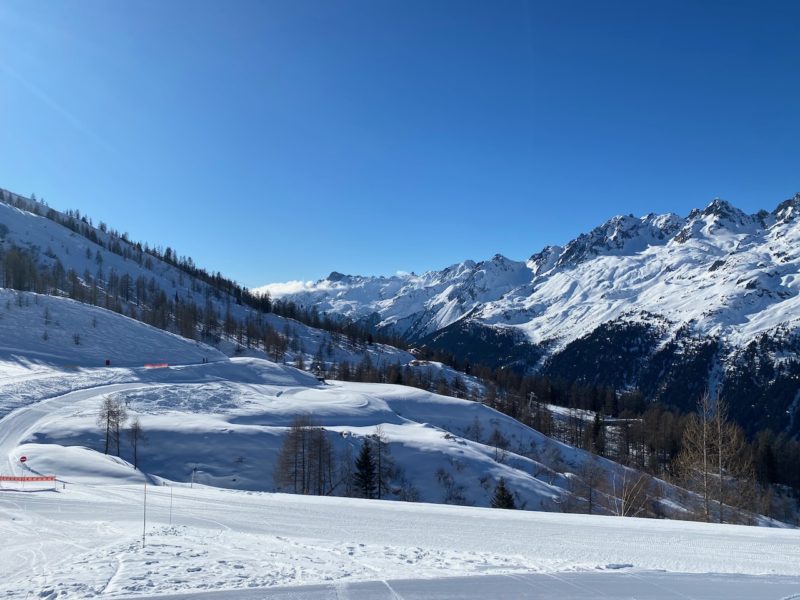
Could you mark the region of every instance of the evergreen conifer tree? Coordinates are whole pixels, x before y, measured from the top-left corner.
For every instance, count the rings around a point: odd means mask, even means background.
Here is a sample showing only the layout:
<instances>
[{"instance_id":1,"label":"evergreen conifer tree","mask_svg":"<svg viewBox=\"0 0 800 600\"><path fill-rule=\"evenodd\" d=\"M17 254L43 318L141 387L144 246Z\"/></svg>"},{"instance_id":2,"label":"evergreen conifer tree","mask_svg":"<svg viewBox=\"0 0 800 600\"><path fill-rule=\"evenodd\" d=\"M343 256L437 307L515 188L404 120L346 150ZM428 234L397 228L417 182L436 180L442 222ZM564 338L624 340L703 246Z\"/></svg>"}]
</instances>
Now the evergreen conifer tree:
<instances>
[{"instance_id":1,"label":"evergreen conifer tree","mask_svg":"<svg viewBox=\"0 0 800 600\"><path fill-rule=\"evenodd\" d=\"M491 501L491 508L515 509L516 507L513 495L508 489L505 484L504 478L501 477L494 491L494 495Z\"/></svg>"},{"instance_id":2,"label":"evergreen conifer tree","mask_svg":"<svg viewBox=\"0 0 800 600\"><path fill-rule=\"evenodd\" d=\"M355 462L355 470L354 477L356 488L364 498L374 498L376 488L375 473L375 461L372 452L371 441L369 438L365 438L359 454Z\"/></svg>"}]
</instances>

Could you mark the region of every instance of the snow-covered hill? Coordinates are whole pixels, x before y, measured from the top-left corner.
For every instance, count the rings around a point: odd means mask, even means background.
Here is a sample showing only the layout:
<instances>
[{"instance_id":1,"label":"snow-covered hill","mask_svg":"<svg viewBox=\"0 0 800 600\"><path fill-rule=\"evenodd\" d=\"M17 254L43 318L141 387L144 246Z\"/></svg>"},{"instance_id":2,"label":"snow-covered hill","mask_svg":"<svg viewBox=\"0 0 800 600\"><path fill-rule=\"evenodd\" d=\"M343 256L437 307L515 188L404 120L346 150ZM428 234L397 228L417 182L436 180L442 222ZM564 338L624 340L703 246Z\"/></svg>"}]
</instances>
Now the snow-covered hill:
<instances>
[{"instance_id":1,"label":"snow-covered hill","mask_svg":"<svg viewBox=\"0 0 800 600\"><path fill-rule=\"evenodd\" d=\"M27 363L42 363L72 368L105 366L107 360L111 366L142 366L146 364L169 363L175 364L200 363L206 360L215 361L228 359L218 350L208 345L172 334L133 320L111 311L81 303L65 298L21 292L0 288L0 360L6 361L15 360Z\"/></svg>"},{"instance_id":2,"label":"snow-covered hill","mask_svg":"<svg viewBox=\"0 0 800 600\"><path fill-rule=\"evenodd\" d=\"M387 497L488 506L498 479L505 478L521 506L542 510L579 509L584 501L581 480L590 465L605 474L608 483L605 503L598 502L594 512L614 513L613 478L633 480L638 474L604 459L600 459L549 438L480 403L442 396L400 385L331 382L321 384L315 376L295 368L253 357L231 359L209 347L143 324L107 310L56 297L6 290L0 292L0 333L5 344L0 351L0 472L14 472L19 455L31 458L25 467L35 472L53 472L67 482L93 482L99 476L142 477L120 459L93 455L104 449L105 429L96 425L101 403L108 397L125 405L131 419L138 417L148 439L139 453L139 465L146 474L187 482L197 468L196 480L217 486L250 490L279 490L275 474L279 448L297 416L308 415L316 426L324 427L334 462L344 469L357 454L365 438L381 427L396 466ZM683 514L685 507L673 502L678 493L654 480L651 492L654 501L642 504L641 511ZM346 494L342 473L330 477L333 495ZM132 450L126 440L121 440L121 458L132 461ZM151 368L154 363L168 363L168 368ZM428 364L416 368L438 368Z\"/></svg>"},{"instance_id":3,"label":"snow-covered hill","mask_svg":"<svg viewBox=\"0 0 800 600\"><path fill-rule=\"evenodd\" d=\"M498 364L517 362L545 374L591 383L641 388L649 397L688 407L703 388L724 385L733 395L734 413L743 421L780 430L800 419L787 419L787 411L797 411L795 380L800 376L798 325L800 321L800 195L781 203L774 211L748 215L719 199L683 218L674 215L618 216L561 247L547 247L523 263L499 256L477 263L470 261L421 275L400 275L388 278L344 276L338 273L287 296L300 304L366 321L402 334L412 340L455 350L469 359ZM753 412L744 404L758 406Z\"/></svg>"},{"instance_id":4,"label":"snow-covered hill","mask_svg":"<svg viewBox=\"0 0 800 600\"><path fill-rule=\"evenodd\" d=\"M294 319L257 310L241 301L234 290L220 289L147 251L145 247L103 225L95 227L86 216L59 213L44 205L0 189L0 287L19 287L19 279L32 280L32 273L7 260L13 249L21 249L39 270L64 281L64 289L37 289L34 284L21 286L26 289L62 295L80 288L73 296L142 320L152 317L157 302L168 303L167 312L177 313L180 307L191 307L197 324L190 332L206 348L197 355L219 352L229 355L266 357L264 343L265 331L272 330L287 340L280 358L281 362L311 364L320 357L326 366L346 362L355 365L368 360L373 365L410 365L411 370L420 371L413 363L414 356L403 350L381 343L357 343L346 336L311 327ZM33 327L40 338L39 347L28 349L39 353L42 361L48 353L55 365L63 362L55 349L66 343L73 344L73 336L78 332L85 338L79 348L78 364L89 366L108 359L115 365L138 365L144 362L169 361L170 351L144 348L142 353L132 352L131 344L148 345L148 338L124 340L101 351L93 341L94 337L114 339L113 319L100 327L97 318L106 323L109 312L95 309L80 315L80 308L74 308L75 321L59 324L45 314L47 305L63 299L27 296L19 311L13 311L17 301L4 292L0 306L8 308L7 335L0 339L0 346L10 346L18 327ZM453 379L457 373L440 364L431 378ZM177 333L176 317L172 313L163 318L165 327ZM228 319L236 324L236 332L224 333ZM157 253L177 257L174 250ZM59 220L72 224L72 229L61 224ZM21 207L34 207L37 214ZM83 320L92 325L85 331Z\"/></svg>"},{"instance_id":5,"label":"snow-covered hill","mask_svg":"<svg viewBox=\"0 0 800 600\"><path fill-rule=\"evenodd\" d=\"M354 459L367 438L381 431L394 467L387 472L387 498L488 507L500 478L504 479L520 507L536 510L687 517L698 508L695 497L667 484L552 439L481 403L448 397L405 386L331 381L322 384L308 372L255 357L229 358L209 347L148 326L121 315L66 299L14 291L3 291L0 300L0 333L13 344L0 351L0 474L19 471L18 457L28 456L25 469L33 473L55 473L64 482L90 484L105 478L128 481L159 477L180 482L195 481L224 488L269 491L287 489L276 475L285 438L298 417L305 416L322 429L331 451L326 491L334 496L353 493L348 483ZM119 457L112 441L112 456L104 456L106 429L98 425L99 408L107 398L127 407L128 423L138 417L147 440L138 450L139 472L132 468L133 450L126 436L120 439ZM744 516L745 520L773 524L759 517ZM441 368L434 364L420 364L416 368ZM72 332L80 332L80 343L75 343ZM154 368L152 363L169 363L168 367Z\"/></svg>"}]
</instances>

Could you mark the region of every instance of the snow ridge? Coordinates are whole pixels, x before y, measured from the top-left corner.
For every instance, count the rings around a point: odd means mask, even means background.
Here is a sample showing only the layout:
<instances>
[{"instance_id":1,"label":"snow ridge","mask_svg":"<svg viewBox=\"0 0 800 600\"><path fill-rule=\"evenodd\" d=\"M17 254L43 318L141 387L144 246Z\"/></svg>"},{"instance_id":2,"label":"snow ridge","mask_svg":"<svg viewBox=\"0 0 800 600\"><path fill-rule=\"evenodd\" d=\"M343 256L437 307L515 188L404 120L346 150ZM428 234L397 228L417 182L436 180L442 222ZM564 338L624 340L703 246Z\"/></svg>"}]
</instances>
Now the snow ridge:
<instances>
[{"instance_id":1,"label":"snow ridge","mask_svg":"<svg viewBox=\"0 0 800 600\"><path fill-rule=\"evenodd\" d=\"M375 321L378 327L392 329L415 340L463 319L489 326L518 328L535 344L548 343L553 351L613 320L654 314L673 324L673 330L688 326L695 335L718 336L731 347L739 347L780 325L800 321L798 266L800 262L800 226L797 219L800 193L771 211L749 215L718 198L703 209L695 209L685 218L672 214L613 217L602 225L562 246L548 246L522 263L499 255L482 262L465 261L439 271L386 277L349 276L336 273L288 297L302 305L315 305L322 311ZM268 285L255 291L274 289Z\"/></svg>"}]
</instances>

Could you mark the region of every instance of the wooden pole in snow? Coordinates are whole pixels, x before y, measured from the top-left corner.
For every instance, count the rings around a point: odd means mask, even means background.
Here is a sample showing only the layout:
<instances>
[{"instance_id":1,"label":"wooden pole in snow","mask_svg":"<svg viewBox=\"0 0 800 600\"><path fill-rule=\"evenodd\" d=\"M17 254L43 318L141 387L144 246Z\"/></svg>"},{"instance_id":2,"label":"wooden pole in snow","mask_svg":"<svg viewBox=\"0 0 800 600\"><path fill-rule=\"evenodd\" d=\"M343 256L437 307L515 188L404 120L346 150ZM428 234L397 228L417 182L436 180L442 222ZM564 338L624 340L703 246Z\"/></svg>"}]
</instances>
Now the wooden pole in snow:
<instances>
[{"instance_id":1,"label":"wooden pole in snow","mask_svg":"<svg viewBox=\"0 0 800 600\"><path fill-rule=\"evenodd\" d=\"M145 546L146 519L146 503L147 485L145 479L144 486L144 491L143 514L143 523L142 544L143 549Z\"/></svg>"}]
</instances>

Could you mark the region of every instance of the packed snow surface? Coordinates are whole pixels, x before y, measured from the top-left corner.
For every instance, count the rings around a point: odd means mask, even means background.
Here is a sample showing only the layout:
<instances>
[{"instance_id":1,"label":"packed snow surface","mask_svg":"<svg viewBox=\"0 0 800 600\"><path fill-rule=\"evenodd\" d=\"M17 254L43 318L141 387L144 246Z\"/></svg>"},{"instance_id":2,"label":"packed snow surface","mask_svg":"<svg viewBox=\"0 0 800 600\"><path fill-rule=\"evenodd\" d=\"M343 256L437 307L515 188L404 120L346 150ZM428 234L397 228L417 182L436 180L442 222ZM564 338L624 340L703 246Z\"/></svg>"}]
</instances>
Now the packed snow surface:
<instances>
[{"instance_id":1,"label":"packed snow surface","mask_svg":"<svg viewBox=\"0 0 800 600\"><path fill-rule=\"evenodd\" d=\"M482 471L504 475L534 503L559 489L512 466L492 461L488 447L447 433L489 410L479 405L395 386L338 383L325 387L303 372L253 358L161 369L84 369L64 374L62 383L75 390L52 394L55 374L26 373L16 362L7 367L4 386L17 379L44 396L17 398L17 408L0 419L0 471L59 476L55 491L40 483L0 491L0 527L2 531L0 597L87 598L97 596L151 596L170 593L327 583L342 592L352 582L439 578L456 576L578 572L627 572L644 576L655 569L673 573L731 573L760 576L766 586L787 576L800 577L800 531L788 530L409 503L291 495L210 487L206 483L237 487L233 475L250 487L271 487L270 461L286 423L301 407L342 436L342 444L382 422L397 458L419 480L436 465L447 465L470 482ZM140 417L151 440L142 451L144 472L134 469L128 461L98 452L99 439L94 422L98 401L109 394L119 394ZM520 425L515 433L510 420L497 422L509 436L530 431ZM472 484L465 492L476 501L481 500L482 487ZM189 483L192 469L199 465L194 486ZM23 468L17 460L22 454L29 458ZM143 524L146 482L147 524ZM433 480L420 489L437 489ZM462 461L461 471L454 467L453 458ZM566 460L581 460L577 451Z\"/></svg>"},{"instance_id":2,"label":"packed snow surface","mask_svg":"<svg viewBox=\"0 0 800 600\"><path fill-rule=\"evenodd\" d=\"M680 573L724 573L800 577L800 534L796 531L696 523L540 513L337 498L308 497L181 486L148 486L148 520L144 549L142 545L144 485L115 485L110 477L105 484L70 484L56 492L0 494L0 512L5 543L0 552L5 572L0 584L2 597L26 597L28 593L54 598L63 593L71 597L114 596L367 580L426 578L462 575L580 571L657 570Z\"/></svg>"}]
</instances>

